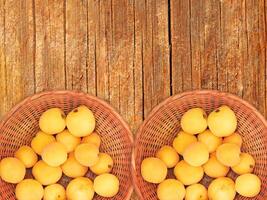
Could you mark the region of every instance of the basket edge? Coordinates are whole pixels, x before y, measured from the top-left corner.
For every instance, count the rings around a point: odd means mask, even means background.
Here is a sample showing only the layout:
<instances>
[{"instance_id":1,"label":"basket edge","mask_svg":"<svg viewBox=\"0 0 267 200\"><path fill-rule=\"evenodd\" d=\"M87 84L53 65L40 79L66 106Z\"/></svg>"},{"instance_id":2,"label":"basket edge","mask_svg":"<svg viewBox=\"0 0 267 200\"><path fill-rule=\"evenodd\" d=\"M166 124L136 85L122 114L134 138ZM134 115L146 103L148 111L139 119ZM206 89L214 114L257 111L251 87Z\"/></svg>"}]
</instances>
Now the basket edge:
<instances>
[{"instance_id":1,"label":"basket edge","mask_svg":"<svg viewBox=\"0 0 267 200\"><path fill-rule=\"evenodd\" d=\"M123 126L127 129L128 133L132 133L127 123L126 122L118 112L108 103L104 100L98 97L80 91L72 90L50 90L52 91L47 91L36 93L32 95L27 97L18 103L13 107L4 115L0 121L0 129L12 115L14 113L23 105L28 102L32 100L37 99L43 96L54 94L56 95L59 94L68 94L75 95L86 96L99 102L106 107L122 122ZM133 145L134 140L133 138L133 134L128 134L129 138Z\"/></svg>"}]
</instances>

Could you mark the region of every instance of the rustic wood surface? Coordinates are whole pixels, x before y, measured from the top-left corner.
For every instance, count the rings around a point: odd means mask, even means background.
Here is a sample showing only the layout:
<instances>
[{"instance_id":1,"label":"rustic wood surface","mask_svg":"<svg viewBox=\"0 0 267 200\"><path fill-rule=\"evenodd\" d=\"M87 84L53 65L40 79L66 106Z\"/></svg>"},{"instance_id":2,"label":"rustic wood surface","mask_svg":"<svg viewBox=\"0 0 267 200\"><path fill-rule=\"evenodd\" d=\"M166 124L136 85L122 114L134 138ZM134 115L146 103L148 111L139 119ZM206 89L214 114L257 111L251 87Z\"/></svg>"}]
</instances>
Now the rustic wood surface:
<instances>
[{"instance_id":1,"label":"rustic wood surface","mask_svg":"<svg viewBox=\"0 0 267 200\"><path fill-rule=\"evenodd\" d=\"M267 118L267 1L261 0L65 0L0 0L0 118L14 105L26 97L40 91L63 89L84 91L104 99L117 109L130 126L134 133L153 107L169 96L185 91L195 89L216 89L233 93L245 99L255 106ZM132 200L137 198L134 194Z\"/></svg>"}]
</instances>

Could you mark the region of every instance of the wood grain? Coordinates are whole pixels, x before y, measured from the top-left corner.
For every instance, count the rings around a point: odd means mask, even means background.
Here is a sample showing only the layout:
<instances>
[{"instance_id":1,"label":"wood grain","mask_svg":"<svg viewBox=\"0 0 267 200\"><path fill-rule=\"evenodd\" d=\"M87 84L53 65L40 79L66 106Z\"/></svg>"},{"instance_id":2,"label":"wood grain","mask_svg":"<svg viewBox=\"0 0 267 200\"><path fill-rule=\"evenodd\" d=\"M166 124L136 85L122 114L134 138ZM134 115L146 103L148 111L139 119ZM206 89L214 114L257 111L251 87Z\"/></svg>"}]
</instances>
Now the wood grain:
<instances>
[{"instance_id":1,"label":"wood grain","mask_svg":"<svg viewBox=\"0 0 267 200\"><path fill-rule=\"evenodd\" d=\"M122 116L127 122L134 134L154 106L169 96L185 91L195 89L217 89L235 94L250 102L267 118L267 0L261 0L135 0L83 0L79 1L71 0L24 0L20 1L10 0L0 0L0 118L4 115L12 106L27 96L40 91L58 89L80 90L97 96L109 102ZM131 199L138 199L135 194Z\"/></svg>"},{"instance_id":2,"label":"wood grain","mask_svg":"<svg viewBox=\"0 0 267 200\"><path fill-rule=\"evenodd\" d=\"M5 54L5 13L4 4L4 0L0 0L0 91L1 89L0 96L0 100L2 103L0 107L0 118L2 117L4 113L8 111L8 108L6 108L7 101L6 103L7 95L6 76Z\"/></svg>"},{"instance_id":3,"label":"wood grain","mask_svg":"<svg viewBox=\"0 0 267 200\"><path fill-rule=\"evenodd\" d=\"M99 4L97 1L93 0L88 0L87 13L87 85L88 93L93 94L91 95L96 95L97 88L95 87L97 86L96 81L97 70L96 61L96 34L98 25L99 11ZM92 12L93 9L96 12Z\"/></svg>"},{"instance_id":4,"label":"wood grain","mask_svg":"<svg viewBox=\"0 0 267 200\"><path fill-rule=\"evenodd\" d=\"M134 58L133 62L134 86L134 123L133 132L135 132L138 128L142 122L144 115L144 107L143 103L144 99L143 87L144 83L143 84L144 76L143 72L144 58L143 49L144 45L143 36L145 23L144 25L143 21L144 9L144 5L145 1L135 1L134 4Z\"/></svg>"},{"instance_id":5,"label":"wood grain","mask_svg":"<svg viewBox=\"0 0 267 200\"><path fill-rule=\"evenodd\" d=\"M99 17L95 18L96 22L98 25L96 31L96 66L100 66L102 67L97 67L96 72L96 86L97 90L96 92L97 96L98 96L108 101L109 101L110 97L109 74L109 70L110 56L111 52L110 50L112 46L111 17L111 0L106 0L108 1L97 1L99 5L98 6L99 11L98 12Z\"/></svg>"},{"instance_id":6,"label":"wood grain","mask_svg":"<svg viewBox=\"0 0 267 200\"><path fill-rule=\"evenodd\" d=\"M43 91L49 89L64 89L66 84L65 61L65 31L64 12L65 7L63 1L43 0L34 0L35 24L35 72L36 88L36 92Z\"/></svg>"},{"instance_id":7,"label":"wood grain","mask_svg":"<svg viewBox=\"0 0 267 200\"><path fill-rule=\"evenodd\" d=\"M171 18L171 39L172 67L172 90L173 94L175 94L192 88L192 78L197 79L195 75L192 77L192 65L191 60L192 62L191 55L192 51L191 38L192 40L191 31L191 13L190 4L191 4L190 0L172 0L170 6L171 4L171 10L170 14ZM198 81L200 80L195 80Z\"/></svg>"},{"instance_id":8,"label":"wood grain","mask_svg":"<svg viewBox=\"0 0 267 200\"><path fill-rule=\"evenodd\" d=\"M142 17L142 23L144 23L143 38L143 67L144 103L144 116L147 116L153 107L170 95L170 69L169 56L170 49L169 51L168 22L168 1L166 0L154 1L148 0L143 4L145 8L144 13L145 14L137 17Z\"/></svg>"},{"instance_id":9,"label":"wood grain","mask_svg":"<svg viewBox=\"0 0 267 200\"><path fill-rule=\"evenodd\" d=\"M65 3L65 51L66 73L66 88L72 90L79 90L87 93L87 82L88 78L87 69L87 57L88 53L87 42L87 16L88 12L87 9L88 3L85 1L67 0Z\"/></svg>"},{"instance_id":10,"label":"wood grain","mask_svg":"<svg viewBox=\"0 0 267 200\"><path fill-rule=\"evenodd\" d=\"M221 79L226 83L221 89L227 88L227 90L240 96L242 96L243 90L242 74L243 68L247 66L246 60L247 48L247 44L245 31L244 26L245 19L244 12L241 11L245 8L245 1L242 1L242 3L235 3L234 6L229 2L224 2L226 3L221 4L221 20L220 33L221 38L220 59L220 69L223 69L222 75L218 77L219 81L221 77ZM233 23L227 23L227 21L231 21Z\"/></svg>"},{"instance_id":11,"label":"wood grain","mask_svg":"<svg viewBox=\"0 0 267 200\"><path fill-rule=\"evenodd\" d=\"M266 21L265 25L261 19L260 21L260 11L263 6L262 1L247 1L246 4L247 22L246 20L247 26L247 40L248 44L247 49L248 52L247 57L247 62L245 78L246 82L245 81L244 94L244 98L249 101L255 106L259 108L261 111L266 113L266 109L264 104L260 102L266 101L266 95L259 90L262 88L264 76L266 80L266 63L262 61L267 59L265 58L266 44L266 29L265 31ZM264 44L265 48L262 48ZM265 71L264 69L265 66Z\"/></svg>"},{"instance_id":12,"label":"wood grain","mask_svg":"<svg viewBox=\"0 0 267 200\"><path fill-rule=\"evenodd\" d=\"M4 48L5 70L5 80L7 89L6 90L6 98L5 105L7 109L9 109L21 100L21 99L34 93L34 56L33 49L34 43L33 18L32 1L22 1L18 2L14 0L15 1L5 1L4 10L5 10L4 35Z\"/></svg>"},{"instance_id":13,"label":"wood grain","mask_svg":"<svg viewBox=\"0 0 267 200\"><path fill-rule=\"evenodd\" d=\"M128 121L131 128L135 128L134 113L134 75L133 71L134 51L134 6L133 1L120 0L116 1L112 1L112 51L111 49L112 54L110 66L110 102L115 108L119 105L119 110L123 117ZM118 83L118 85L113 85L112 82ZM113 95L112 91L116 91ZM125 9L121 9L122 6Z\"/></svg>"}]
</instances>

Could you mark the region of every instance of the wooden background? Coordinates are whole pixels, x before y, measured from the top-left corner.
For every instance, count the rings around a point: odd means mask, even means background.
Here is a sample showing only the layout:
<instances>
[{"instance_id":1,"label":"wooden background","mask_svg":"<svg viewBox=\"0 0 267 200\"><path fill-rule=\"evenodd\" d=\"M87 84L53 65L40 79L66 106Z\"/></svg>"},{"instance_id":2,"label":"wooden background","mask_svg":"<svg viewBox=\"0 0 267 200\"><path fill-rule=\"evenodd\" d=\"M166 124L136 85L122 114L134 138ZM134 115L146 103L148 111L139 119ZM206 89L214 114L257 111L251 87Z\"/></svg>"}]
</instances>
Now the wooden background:
<instances>
[{"instance_id":1,"label":"wooden background","mask_svg":"<svg viewBox=\"0 0 267 200\"><path fill-rule=\"evenodd\" d=\"M65 0L0 0L0 118L13 106L26 97L40 91L60 89L79 90L95 95L109 102L123 117L129 124L134 133L138 127L154 106L169 96L188 90L203 88L227 91L238 95L257 107L262 114L267 118L267 57L267 1L261 0Z\"/></svg>"}]
</instances>

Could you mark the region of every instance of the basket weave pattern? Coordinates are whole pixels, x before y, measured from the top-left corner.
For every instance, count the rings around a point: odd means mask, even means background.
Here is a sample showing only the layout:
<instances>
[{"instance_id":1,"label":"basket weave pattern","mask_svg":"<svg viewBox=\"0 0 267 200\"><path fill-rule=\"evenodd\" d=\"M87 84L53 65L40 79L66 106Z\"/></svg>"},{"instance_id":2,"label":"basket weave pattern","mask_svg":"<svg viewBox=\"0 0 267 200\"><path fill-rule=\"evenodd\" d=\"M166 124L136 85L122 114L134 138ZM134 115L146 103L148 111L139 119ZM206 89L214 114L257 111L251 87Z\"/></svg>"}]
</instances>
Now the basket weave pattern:
<instances>
[{"instance_id":1,"label":"basket weave pattern","mask_svg":"<svg viewBox=\"0 0 267 200\"><path fill-rule=\"evenodd\" d=\"M154 156L157 150L162 146L167 144L172 145L172 141L180 130L180 121L181 117L188 109L196 107L202 107L208 113L221 105L227 105L231 107L237 115L238 121L238 126L237 130L242 136L243 142L242 151L252 154L256 161L256 165L253 173L259 176L262 182L262 186L260 194L252 200L267 200L267 123L263 116L259 114L257 110L245 101L233 95L216 91L193 91L180 94L169 98L156 107L150 114L138 131L135 142L135 147L132 160L133 166L133 174L135 186L140 199L149 200L156 200L157 196L156 191L157 185L145 182L141 176L140 167L143 159L150 156ZM212 179L206 176L200 182L207 186ZM235 199L242 200L251 200L251 198L247 198L237 195ZM173 169L169 169L168 177L173 177ZM235 179L236 177L235 173L230 172L228 176Z\"/></svg>"},{"instance_id":2,"label":"basket weave pattern","mask_svg":"<svg viewBox=\"0 0 267 200\"><path fill-rule=\"evenodd\" d=\"M120 188L118 194L114 197L112 199L117 200L126 200L130 198L132 191L131 174L130 172L131 166L131 153L133 140L132 135L127 125L117 113L105 102L95 97L82 93L66 91L56 91L52 92L46 92L35 95L26 99L11 110L5 117L0 125L0 160L5 157L12 156L19 147L23 145L30 145L31 140L39 129L38 122L40 115L49 108L58 107L64 110L66 114L74 108L80 105L85 105L92 110L96 119L96 131L100 136L102 141L100 149L101 152L105 152L111 155L114 161L114 166L111 173L117 176L120 182ZM0 179L0 200L11 200L15 199L15 185L6 183ZM60 181L65 187L70 180L70 178L63 176ZM90 178L96 177L89 171L86 176ZM105 199L110 199L98 196L94 198L98 200ZM31 177L30 169L28 170L27 177Z\"/></svg>"}]
</instances>

